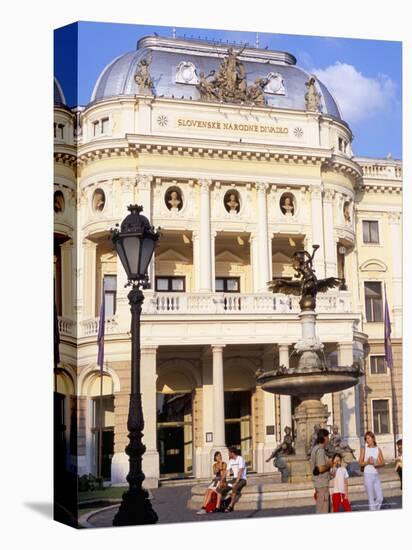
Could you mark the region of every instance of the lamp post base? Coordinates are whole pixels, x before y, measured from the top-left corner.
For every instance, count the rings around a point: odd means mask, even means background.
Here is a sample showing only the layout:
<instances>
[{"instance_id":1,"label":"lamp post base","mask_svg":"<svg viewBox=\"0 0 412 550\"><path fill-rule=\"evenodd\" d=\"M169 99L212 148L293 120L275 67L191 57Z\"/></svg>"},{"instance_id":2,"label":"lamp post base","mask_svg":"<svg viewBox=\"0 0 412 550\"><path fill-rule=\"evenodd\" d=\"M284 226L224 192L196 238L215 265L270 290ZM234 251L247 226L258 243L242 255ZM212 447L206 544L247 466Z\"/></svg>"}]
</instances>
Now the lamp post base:
<instances>
[{"instance_id":1,"label":"lamp post base","mask_svg":"<svg viewBox=\"0 0 412 550\"><path fill-rule=\"evenodd\" d=\"M158 522L158 518L157 514L153 509L150 501L148 497L148 492L143 489L139 490L129 490L124 493L122 502L118 511L113 520L113 526L124 526L137 525L154 524Z\"/></svg>"}]
</instances>

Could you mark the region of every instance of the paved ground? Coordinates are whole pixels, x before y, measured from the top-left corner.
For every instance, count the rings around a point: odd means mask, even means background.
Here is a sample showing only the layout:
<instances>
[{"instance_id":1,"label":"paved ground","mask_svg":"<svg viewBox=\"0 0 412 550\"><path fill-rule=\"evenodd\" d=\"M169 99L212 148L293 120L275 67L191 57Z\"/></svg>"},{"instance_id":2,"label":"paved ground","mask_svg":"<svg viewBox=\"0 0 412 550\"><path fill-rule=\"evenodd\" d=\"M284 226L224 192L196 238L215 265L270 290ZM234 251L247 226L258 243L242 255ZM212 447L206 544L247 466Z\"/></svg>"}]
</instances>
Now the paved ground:
<instances>
[{"instance_id":1,"label":"paved ground","mask_svg":"<svg viewBox=\"0 0 412 550\"><path fill-rule=\"evenodd\" d=\"M314 506L296 508L272 509L259 510L255 511L247 510L241 510L230 513L217 513L201 515L197 515L196 511L187 509L186 504L190 496L191 486L181 486L179 487L164 487L152 490L153 496L152 504L159 517L159 523L173 523L194 521L198 522L203 521L217 521L246 518L271 517L294 515L310 514L314 513ZM118 508L112 508L98 513L89 519L89 523L96 527L108 527L112 525L112 520ZM384 501L383 509L394 509L401 508L402 504L402 497L392 497ZM351 503L354 511L364 511L368 510L366 499L363 501L355 501Z\"/></svg>"}]
</instances>

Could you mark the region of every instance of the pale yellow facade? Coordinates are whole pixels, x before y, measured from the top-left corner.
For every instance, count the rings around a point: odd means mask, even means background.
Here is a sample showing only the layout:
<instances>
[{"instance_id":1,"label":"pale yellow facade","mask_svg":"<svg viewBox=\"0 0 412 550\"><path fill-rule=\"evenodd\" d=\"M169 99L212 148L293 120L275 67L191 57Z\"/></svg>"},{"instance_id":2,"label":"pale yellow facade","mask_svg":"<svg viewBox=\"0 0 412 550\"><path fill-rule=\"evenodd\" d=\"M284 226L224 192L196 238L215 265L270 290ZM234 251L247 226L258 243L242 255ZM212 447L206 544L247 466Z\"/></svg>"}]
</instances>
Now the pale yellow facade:
<instances>
[{"instance_id":1,"label":"pale yellow facade","mask_svg":"<svg viewBox=\"0 0 412 550\"><path fill-rule=\"evenodd\" d=\"M110 230L126 216L128 204L140 204L153 225L161 228L162 236L149 270L151 289L145 291L141 330L142 350L142 393L145 420L144 441L147 449L143 463L148 485L156 485L160 479L171 475L209 478L213 452L238 443L251 471L268 472L274 467L264 461L281 438L284 426L293 423L294 400L269 394L256 386L255 373L258 369L272 370L274 362L294 364L293 346L300 336L298 298L268 293L267 282L274 276L293 276L289 261L295 249L320 244L314 263L318 277L345 276L347 291L331 291L318 297L318 331L328 362L343 365L361 362L367 374L356 388L322 398L330 410L329 425L337 424L344 438L358 451L365 431L381 421L375 399L381 408L389 404L389 427L377 436L388 459L393 455L393 440L401 435L401 405L402 271L402 170L400 161L352 157L352 133L345 123L327 114L303 110L234 105L136 94L93 101L77 114L63 106L55 106L55 121L64 126L63 138L55 137L55 191L60 193L55 210L55 280L61 344L58 392L64 397L65 417L73 419L73 396L77 396L78 473L96 473L98 414L100 387L96 340L104 279L114 285L114 295L107 297L114 310L106 318L104 384L105 477L114 484L124 483L128 467L126 426L130 380L130 322L125 273L111 246ZM367 321L365 283L381 283L381 306L386 288L392 323L395 364L393 386L389 373L371 374L370 356L383 355L383 320ZM171 189L177 189L181 203L175 210L169 205ZM365 221L374 241L377 221L378 242L364 242ZM294 210L290 216L284 209L285 197L290 197ZM238 211L227 211L231 194L235 195ZM393 422L393 396L397 403L397 420ZM68 450L67 462L76 460Z\"/></svg>"}]
</instances>

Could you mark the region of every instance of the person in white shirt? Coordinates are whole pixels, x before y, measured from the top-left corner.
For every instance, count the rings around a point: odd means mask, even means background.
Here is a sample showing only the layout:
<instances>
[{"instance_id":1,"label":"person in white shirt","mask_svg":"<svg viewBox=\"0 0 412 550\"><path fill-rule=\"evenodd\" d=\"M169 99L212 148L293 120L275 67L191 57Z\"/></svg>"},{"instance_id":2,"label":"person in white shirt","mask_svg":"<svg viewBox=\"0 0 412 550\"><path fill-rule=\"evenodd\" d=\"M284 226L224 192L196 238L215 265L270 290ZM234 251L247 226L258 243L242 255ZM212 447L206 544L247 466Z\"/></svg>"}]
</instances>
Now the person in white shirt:
<instances>
[{"instance_id":1,"label":"person in white shirt","mask_svg":"<svg viewBox=\"0 0 412 550\"><path fill-rule=\"evenodd\" d=\"M368 496L369 508L372 511L380 509L383 501L383 494L378 469L384 466L385 463L382 451L377 445L375 436L372 431L367 431L364 436L365 443L365 447L362 448L359 460L359 464L364 470L364 485Z\"/></svg>"},{"instance_id":2,"label":"person in white shirt","mask_svg":"<svg viewBox=\"0 0 412 550\"><path fill-rule=\"evenodd\" d=\"M247 469L245 461L236 447L229 447L228 451L229 453L229 460L226 472L231 472L233 476L233 479L231 491L231 496L230 503L224 512L233 512L235 504L240 497L241 491L247 482ZM218 487L217 491L219 494L220 490Z\"/></svg>"},{"instance_id":3,"label":"person in white shirt","mask_svg":"<svg viewBox=\"0 0 412 550\"><path fill-rule=\"evenodd\" d=\"M332 468L330 472L333 480L332 497L332 502L333 512L339 512L341 505L346 513L352 510L348 498L348 481L349 475L345 467L341 463L341 458L339 454L334 454L332 461Z\"/></svg>"}]
</instances>

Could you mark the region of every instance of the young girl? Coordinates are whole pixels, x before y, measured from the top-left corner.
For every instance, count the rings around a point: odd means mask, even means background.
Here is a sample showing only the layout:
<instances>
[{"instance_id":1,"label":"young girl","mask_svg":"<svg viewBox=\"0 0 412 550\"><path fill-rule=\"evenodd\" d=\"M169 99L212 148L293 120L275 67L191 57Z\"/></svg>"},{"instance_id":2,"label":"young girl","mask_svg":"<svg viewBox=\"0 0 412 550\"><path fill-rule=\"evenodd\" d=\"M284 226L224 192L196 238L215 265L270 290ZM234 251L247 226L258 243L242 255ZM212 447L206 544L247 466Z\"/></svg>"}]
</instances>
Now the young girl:
<instances>
[{"instance_id":1,"label":"young girl","mask_svg":"<svg viewBox=\"0 0 412 550\"><path fill-rule=\"evenodd\" d=\"M375 436L372 431L366 431L364 438L366 444L364 448L362 448L359 460L360 467L364 467L364 485L368 496L369 508L371 511L380 509L383 501L383 494L378 469L384 466L384 458L381 450L377 445Z\"/></svg>"},{"instance_id":2,"label":"young girl","mask_svg":"<svg viewBox=\"0 0 412 550\"><path fill-rule=\"evenodd\" d=\"M217 488L223 485L224 483L227 466L226 462L223 462L221 453L217 451L214 455L213 474L214 476L205 493L202 507L197 513L198 515L207 513L207 506L215 495L217 496ZM220 499L216 498L216 502L217 500L220 505Z\"/></svg>"},{"instance_id":3,"label":"young girl","mask_svg":"<svg viewBox=\"0 0 412 550\"><path fill-rule=\"evenodd\" d=\"M339 512L341 504L345 512L351 511L351 507L348 498L348 480L349 476L347 470L341 463L341 458L339 454L335 454L333 457L331 473L333 479L332 500L333 512Z\"/></svg>"}]
</instances>

